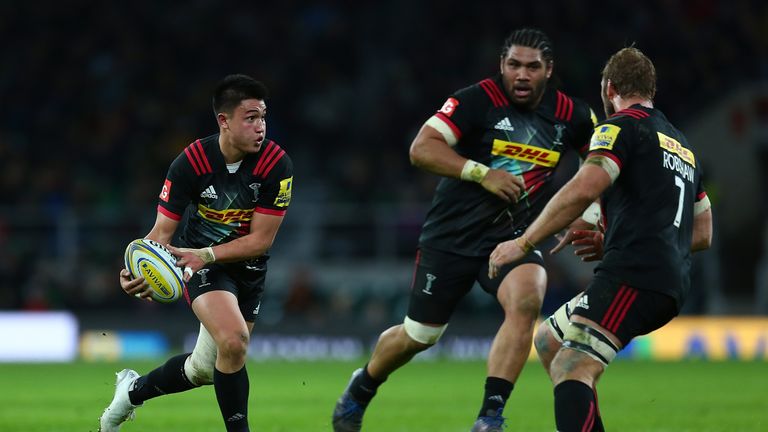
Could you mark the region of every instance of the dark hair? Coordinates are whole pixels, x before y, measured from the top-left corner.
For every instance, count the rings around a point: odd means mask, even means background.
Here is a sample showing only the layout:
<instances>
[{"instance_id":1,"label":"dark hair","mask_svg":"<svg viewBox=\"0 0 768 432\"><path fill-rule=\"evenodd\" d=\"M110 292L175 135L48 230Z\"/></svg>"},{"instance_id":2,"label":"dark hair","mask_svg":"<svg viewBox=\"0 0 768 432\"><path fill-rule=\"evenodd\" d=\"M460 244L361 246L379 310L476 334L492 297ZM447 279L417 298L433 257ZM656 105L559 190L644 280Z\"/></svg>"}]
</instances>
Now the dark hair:
<instances>
[{"instance_id":1,"label":"dark hair","mask_svg":"<svg viewBox=\"0 0 768 432\"><path fill-rule=\"evenodd\" d=\"M628 47L622 49L609 58L602 72L602 78L606 80L610 80L613 86L619 95L623 97L630 97L637 96L649 99L653 99L656 92L656 71L654 66L650 59L639 50L633 47Z\"/></svg>"},{"instance_id":2,"label":"dark hair","mask_svg":"<svg viewBox=\"0 0 768 432\"><path fill-rule=\"evenodd\" d=\"M541 30L530 28L524 28L513 31L506 39L502 48L501 57L505 58L510 48L514 45L527 47L540 50L543 59L548 63L554 62L554 54L551 41L547 35Z\"/></svg>"},{"instance_id":3,"label":"dark hair","mask_svg":"<svg viewBox=\"0 0 768 432\"><path fill-rule=\"evenodd\" d=\"M268 94L268 90L264 84L246 75L240 74L235 74L227 76L218 83L213 94L212 103L214 114L223 112L231 114L234 110L243 100L252 99L265 100Z\"/></svg>"}]
</instances>

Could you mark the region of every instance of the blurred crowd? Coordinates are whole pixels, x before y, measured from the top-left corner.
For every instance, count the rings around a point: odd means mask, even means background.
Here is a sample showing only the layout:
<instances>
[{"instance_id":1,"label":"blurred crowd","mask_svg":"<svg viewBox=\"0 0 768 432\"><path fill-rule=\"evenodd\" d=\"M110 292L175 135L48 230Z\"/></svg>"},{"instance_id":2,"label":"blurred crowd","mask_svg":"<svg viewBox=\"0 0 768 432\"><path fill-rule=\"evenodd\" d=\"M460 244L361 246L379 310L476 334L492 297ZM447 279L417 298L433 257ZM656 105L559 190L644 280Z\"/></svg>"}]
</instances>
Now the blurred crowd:
<instances>
[{"instance_id":1,"label":"blurred crowd","mask_svg":"<svg viewBox=\"0 0 768 432\"><path fill-rule=\"evenodd\" d=\"M0 192L0 309L86 308L134 305L119 290L116 281L124 243L145 233L154 218L154 204L169 163L188 142L217 131L209 99L214 84L227 73L242 72L260 79L270 88L268 135L288 151L296 166L294 204L311 206L346 205L361 212L387 205L417 209L391 215L406 247L393 249L394 259L410 260L423 214L437 180L409 166L407 151L415 132L452 91L496 73L503 38L514 28L532 26L546 30L555 45L556 83L568 93L587 100L600 115L599 74L605 59L617 49L634 43L655 61L660 76L656 103L675 123L683 125L711 101L744 83L764 80L768 73L768 3L755 0L698 0L588 3L572 0L549 2L419 2L400 0L384 2L225 2L198 0L183 3L139 1L0 2L0 46L4 59L0 74ZM308 273L284 302L285 310L315 311L330 301L327 288L307 293L312 282ZM343 253L333 247L303 256L308 266L326 258L357 259L355 247ZM334 226L328 237L360 239L369 227ZM283 230L299 229L307 214L289 214L292 219ZM301 241L302 236L288 234L289 241Z\"/></svg>"}]
</instances>

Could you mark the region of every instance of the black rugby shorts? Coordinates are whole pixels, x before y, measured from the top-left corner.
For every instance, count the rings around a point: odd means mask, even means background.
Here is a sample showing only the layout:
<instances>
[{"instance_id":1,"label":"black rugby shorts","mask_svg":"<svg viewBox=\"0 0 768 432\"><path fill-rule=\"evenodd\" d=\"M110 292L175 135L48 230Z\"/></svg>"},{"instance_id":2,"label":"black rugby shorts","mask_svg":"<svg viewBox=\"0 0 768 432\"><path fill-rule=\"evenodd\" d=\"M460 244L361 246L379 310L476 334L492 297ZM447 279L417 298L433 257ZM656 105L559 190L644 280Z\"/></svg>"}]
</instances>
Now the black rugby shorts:
<instances>
[{"instance_id":1,"label":"black rugby shorts","mask_svg":"<svg viewBox=\"0 0 768 432\"><path fill-rule=\"evenodd\" d=\"M411 288L410 301L407 316L417 322L433 324L447 324L458 303L472 288L477 281L482 289L495 298L502 280L513 268L526 263L534 263L543 266L543 261L538 251L531 252L521 260L501 267L498 276L493 279L488 279L488 257L469 257L433 249L422 246L417 252L415 270Z\"/></svg>"},{"instance_id":2,"label":"black rugby shorts","mask_svg":"<svg viewBox=\"0 0 768 432\"><path fill-rule=\"evenodd\" d=\"M189 305L199 296L207 292L218 290L224 290L232 293L237 297L239 308L246 322L254 322L258 313L265 285L266 271L266 263L255 266L247 266L243 263L228 263L222 264L212 263L195 273L185 285L184 295Z\"/></svg>"},{"instance_id":3,"label":"black rugby shorts","mask_svg":"<svg viewBox=\"0 0 768 432\"><path fill-rule=\"evenodd\" d=\"M586 289L571 316L577 315L590 319L609 331L619 339L624 347L635 337L649 333L663 326L671 320L678 314L677 303L673 297L654 291L634 288L603 276L596 276Z\"/></svg>"}]
</instances>

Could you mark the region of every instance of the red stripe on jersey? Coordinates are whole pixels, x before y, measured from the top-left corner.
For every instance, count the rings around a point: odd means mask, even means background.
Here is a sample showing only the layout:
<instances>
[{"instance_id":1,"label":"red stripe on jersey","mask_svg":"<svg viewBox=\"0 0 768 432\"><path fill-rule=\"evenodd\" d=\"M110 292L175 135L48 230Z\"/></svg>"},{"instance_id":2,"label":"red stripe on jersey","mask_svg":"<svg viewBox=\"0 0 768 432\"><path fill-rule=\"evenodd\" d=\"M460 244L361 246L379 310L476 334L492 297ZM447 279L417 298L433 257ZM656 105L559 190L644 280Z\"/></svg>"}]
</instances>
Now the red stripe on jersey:
<instances>
[{"instance_id":1,"label":"red stripe on jersey","mask_svg":"<svg viewBox=\"0 0 768 432\"><path fill-rule=\"evenodd\" d=\"M490 84L488 83L489 79L487 79L480 82L479 84L487 94L493 103L494 107L499 107L502 105L502 101L499 100L497 96L492 89Z\"/></svg>"},{"instance_id":2,"label":"red stripe on jersey","mask_svg":"<svg viewBox=\"0 0 768 432\"><path fill-rule=\"evenodd\" d=\"M625 113L631 113L636 115L642 118L646 118L650 116L651 115L646 112L641 110L630 108L628 108L622 111Z\"/></svg>"},{"instance_id":3,"label":"red stripe on jersey","mask_svg":"<svg viewBox=\"0 0 768 432\"><path fill-rule=\"evenodd\" d=\"M557 95L558 97L555 114L555 118L561 120L566 121L570 121L572 117L574 105L572 99L563 93L557 90Z\"/></svg>"},{"instance_id":4,"label":"red stripe on jersey","mask_svg":"<svg viewBox=\"0 0 768 432\"><path fill-rule=\"evenodd\" d=\"M572 99L567 96L566 95L566 99L568 102L568 113L565 114L565 121L571 121L571 117L573 117L573 99Z\"/></svg>"},{"instance_id":5,"label":"red stripe on jersey","mask_svg":"<svg viewBox=\"0 0 768 432\"><path fill-rule=\"evenodd\" d=\"M703 200L707 195L705 191L703 191L697 195L696 200L697 202Z\"/></svg>"},{"instance_id":6,"label":"red stripe on jersey","mask_svg":"<svg viewBox=\"0 0 768 432\"><path fill-rule=\"evenodd\" d=\"M280 152L265 169L263 175L266 179L266 177L270 172L277 162L285 155L285 151L281 149Z\"/></svg>"},{"instance_id":7,"label":"red stripe on jersey","mask_svg":"<svg viewBox=\"0 0 768 432\"><path fill-rule=\"evenodd\" d=\"M271 209L260 207L256 207L254 211L254 212L258 213L263 214L278 216L283 216L286 214L287 210L281 210Z\"/></svg>"},{"instance_id":8,"label":"red stripe on jersey","mask_svg":"<svg viewBox=\"0 0 768 432\"><path fill-rule=\"evenodd\" d=\"M461 132L455 124L444 114L440 112L439 112L435 114L435 118L436 117L443 121L453 132L457 140L461 139L462 134Z\"/></svg>"},{"instance_id":9,"label":"red stripe on jersey","mask_svg":"<svg viewBox=\"0 0 768 432\"><path fill-rule=\"evenodd\" d=\"M168 217L173 220L178 221L182 220L181 219L181 215L178 215L163 207L159 205L158 204L157 211L160 213Z\"/></svg>"},{"instance_id":10,"label":"red stripe on jersey","mask_svg":"<svg viewBox=\"0 0 768 432\"><path fill-rule=\"evenodd\" d=\"M615 313L614 312L616 307L621 301L627 292L627 285L622 285L619 290L605 314L602 321L601 321L600 325L607 329L608 327L607 323Z\"/></svg>"},{"instance_id":11,"label":"red stripe on jersey","mask_svg":"<svg viewBox=\"0 0 768 432\"><path fill-rule=\"evenodd\" d=\"M613 114L609 117L619 116L622 115L626 115L636 119L648 118L651 115L641 110L629 108L628 109L622 110Z\"/></svg>"},{"instance_id":12,"label":"red stripe on jersey","mask_svg":"<svg viewBox=\"0 0 768 432\"><path fill-rule=\"evenodd\" d=\"M615 322L609 330L610 331L615 334L617 333L619 327L623 321L627 313L631 306L638 296L638 292L633 289L631 294L627 300L626 303L622 308L620 314Z\"/></svg>"},{"instance_id":13,"label":"red stripe on jersey","mask_svg":"<svg viewBox=\"0 0 768 432\"><path fill-rule=\"evenodd\" d=\"M257 174L263 177L266 175L265 172L267 167L270 166L276 155L282 150L277 144L273 142L274 146L269 153L265 156L263 165L262 166Z\"/></svg>"},{"instance_id":14,"label":"red stripe on jersey","mask_svg":"<svg viewBox=\"0 0 768 432\"><path fill-rule=\"evenodd\" d=\"M204 151L201 143L199 139L194 143L197 148L204 164L203 166L206 168L208 173L212 173L212 168L207 157L207 156Z\"/></svg>"},{"instance_id":15,"label":"red stripe on jersey","mask_svg":"<svg viewBox=\"0 0 768 432\"><path fill-rule=\"evenodd\" d=\"M620 160L619 160L617 156L611 153L600 151L590 153L587 157L587 159L594 156L603 156L608 158L614 161L620 169L622 168L622 164Z\"/></svg>"},{"instance_id":16,"label":"red stripe on jersey","mask_svg":"<svg viewBox=\"0 0 768 432\"><path fill-rule=\"evenodd\" d=\"M194 157L193 157L191 152L190 151L189 147L186 147L184 150L185 153L197 176L203 175L202 174L202 173L198 167Z\"/></svg>"},{"instance_id":17,"label":"red stripe on jersey","mask_svg":"<svg viewBox=\"0 0 768 432\"><path fill-rule=\"evenodd\" d=\"M509 102L507 98L498 86L494 80L487 79L483 82L487 82L490 88L500 102L502 106L508 106Z\"/></svg>"},{"instance_id":18,"label":"red stripe on jersey","mask_svg":"<svg viewBox=\"0 0 768 432\"><path fill-rule=\"evenodd\" d=\"M561 114L563 102L563 99L564 95L559 91L556 92L557 98L555 114L555 118L557 119L561 118Z\"/></svg>"},{"instance_id":19,"label":"red stripe on jersey","mask_svg":"<svg viewBox=\"0 0 768 432\"><path fill-rule=\"evenodd\" d=\"M272 153L270 152L276 151L277 146L274 141L270 141L266 147L263 152L252 173L252 174L257 175L262 169L268 159L268 155Z\"/></svg>"},{"instance_id":20,"label":"red stripe on jersey","mask_svg":"<svg viewBox=\"0 0 768 432\"><path fill-rule=\"evenodd\" d=\"M195 158L202 174L206 174L209 173L203 161L203 157L198 149L195 145L195 143L191 143L188 147Z\"/></svg>"}]
</instances>

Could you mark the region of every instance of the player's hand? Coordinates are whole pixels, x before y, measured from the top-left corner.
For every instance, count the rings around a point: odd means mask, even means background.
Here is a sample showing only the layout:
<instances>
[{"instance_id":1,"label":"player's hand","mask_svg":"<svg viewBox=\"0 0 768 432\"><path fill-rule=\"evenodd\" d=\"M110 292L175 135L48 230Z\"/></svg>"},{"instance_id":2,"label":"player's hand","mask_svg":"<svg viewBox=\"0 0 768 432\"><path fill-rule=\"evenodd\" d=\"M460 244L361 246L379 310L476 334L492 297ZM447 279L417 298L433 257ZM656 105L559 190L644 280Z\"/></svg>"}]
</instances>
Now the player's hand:
<instances>
[{"instance_id":1,"label":"player's hand","mask_svg":"<svg viewBox=\"0 0 768 432\"><path fill-rule=\"evenodd\" d=\"M521 178L506 171L497 169L490 169L480 184L487 190L507 202L517 202L524 188L523 182Z\"/></svg>"},{"instance_id":2,"label":"player's hand","mask_svg":"<svg viewBox=\"0 0 768 432\"><path fill-rule=\"evenodd\" d=\"M492 279L498 276L499 270L502 266L521 259L528 253L522 249L519 242L514 240L499 243L491 254L489 258L488 278Z\"/></svg>"},{"instance_id":3,"label":"player's hand","mask_svg":"<svg viewBox=\"0 0 768 432\"><path fill-rule=\"evenodd\" d=\"M121 269L119 280L122 289L128 294L146 300L152 301L151 297L152 291L151 289L143 277L132 279L130 272L126 269Z\"/></svg>"},{"instance_id":4,"label":"player's hand","mask_svg":"<svg viewBox=\"0 0 768 432\"><path fill-rule=\"evenodd\" d=\"M189 248L178 248L170 245L166 245L169 250L177 259L176 265L184 269L184 274L183 278L184 282L188 282L191 278L193 274L215 259L210 248L195 249Z\"/></svg>"},{"instance_id":5,"label":"player's hand","mask_svg":"<svg viewBox=\"0 0 768 432\"><path fill-rule=\"evenodd\" d=\"M574 254L581 257L582 261L587 262L601 260L603 255L603 248L604 236L602 232L594 230L567 230L565 236L556 236L560 242L549 252L553 255L569 244L575 246Z\"/></svg>"}]
</instances>

